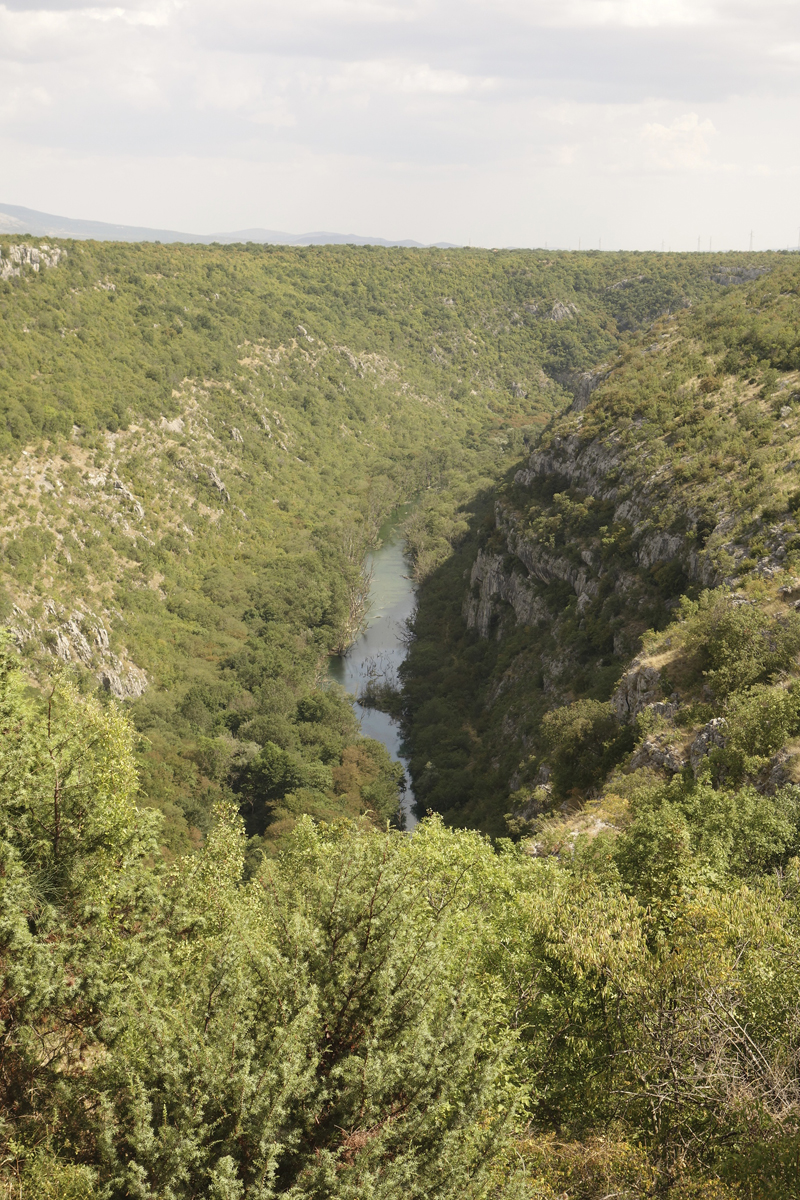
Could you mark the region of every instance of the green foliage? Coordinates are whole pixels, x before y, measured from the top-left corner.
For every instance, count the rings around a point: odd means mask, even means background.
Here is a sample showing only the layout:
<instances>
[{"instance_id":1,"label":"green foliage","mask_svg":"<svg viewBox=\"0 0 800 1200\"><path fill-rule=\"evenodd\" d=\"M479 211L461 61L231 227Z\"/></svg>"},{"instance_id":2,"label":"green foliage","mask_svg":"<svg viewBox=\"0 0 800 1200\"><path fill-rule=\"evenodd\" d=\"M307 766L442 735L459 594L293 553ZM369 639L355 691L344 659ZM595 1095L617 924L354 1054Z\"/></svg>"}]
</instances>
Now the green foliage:
<instances>
[{"instance_id":1,"label":"green foliage","mask_svg":"<svg viewBox=\"0 0 800 1200\"><path fill-rule=\"evenodd\" d=\"M3 440L10 483L3 504L4 614L41 682L69 635L73 669L39 694L24 689L8 652L0 665L0 1172L10 1196L97 1197L541 1197L792 1195L797 1136L800 790L779 778L775 759L800 729L795 676L800 619L754 579L674 604L689 580L792 567L794 405L796 265L775 255L754 259L770 273L724 290L712 277L740 260L671 256L193 247L81 246L56 268L22 276L2 289ZM510 788L531 814L552 813L524 847L425 819L411 839L395 828L401 772L382 747L361 737L348 699L319 683L325 656L347 644L363 618L363 560L385 516L401 500L415 501L405 529L422 591L401 699L419 808L501 836ZM620 725L608 700L645 627L669 660L653 694L684 703ZM695 772L621 771L638 735L688 740L714 715L724 731ZM460 616L476 551L524 606L496 598L479 635ZM591 365L609 372L584 409L557 417L537 445L546 466L525 485L517 460ZM133 662L147 673L148 689L129 706L135 734L107 694L92 695L101 668L123 679ZM562 476L566 446L591 448L598 475ZM597 586L578 594L588 567Z\"/></svg>"},{"instance_id":2,"label":"green foliage","mask_svg":"<svg viewBox=\"0 0 800 1200\"><path fill-rule=\"evenodd\" d=\"M800 850L800 791L791 785L768 797L748 786L735 790L713 787L704 782L688 783L678 778L671 782L637 790L632 802L632 822L614 842L613 859L626 886L636 893L644 906L673 904L677 896L702 885L721 884L731 878L752 878L784 866Z\"/></svg>"},{"instance_id":3,"label":"green foliage","mask_svg":"<svg viewBox=\"0 0 800 1200\"><path fill-rule=\"evenodd\" d=\"M68 684L55 689L47 700L28 698L7 649L0 665L0 712L3 716L0 749L0 951L0 1003L3 1012L0 1092L3 1136L20 1146L11 1149L11 1160L27 1162L26 1172L41 1194L69 1198L91 1194L92 1171L82 1161L83 1138L80 1117L70 1098L73 1080L82 1076L84 1055L96 1053L98 1021L109 988L119 987L117 958L129 919L146 920L159 873L149 865L156 847L152 815L136 812L137 783L129 728L119 711L78 697ZM64 1139L76 1149L78 1161L62 1175L53 1163ZM44 1144L56 1125L59 1131L47 1154ZM59 1123L66 1106L67 1125Z\"/></svg>"},{"instance_id":4,"label":"green foliage","mask_svg":"<svg viewBox=\"0 0 800 1200\"><path fill-rule=\"evenodd\" d=\"M679 782L636 792L629 829L610 848L618 877L606 868L599 836L559 862L426 820L412 838L361 822L319 826L300 818L280 855L245 877L246 835L234 804L221 804L203 849L166 869L154 849L151 817L132 806L131 735L120 715L66 690L47 704L27 698L8 656L0 682L5 739L1 748L3 1044L0 1102L3 1183L10 1195L71 1200L100 1196L342 1197L601 1197L609 1193L726 1196L712 1184L722 1175L734 1195L759 1179L767 1196L791 1177L796 1131L786 1100L797 1086L794 1044L800 956L796 851L800 821L795 788L771 798ZM26 771L26 758L43 763L63 764L67 808L84 816L57 851L66 888L52 889L52 828L35 854L24 852L53 792L54 773ZM606 715L583 707L590 727ZM564 728L586 732L574 712ZM312 723L324 701L303 708Z\"/></svg>"},{"instance_id":5,"label":"green foliage","mask_svg":"<svg viewBox=\"0 0 800 1200\"><path fill-rule=\"evenodd\" d=\"M687 627L679 633L689 653L694 655L698 669L708 680L715 692L724 695L770 680L789 667L800 650L800 615L791 612L777 617L765 612L756 602L732 603L723 590L704 593L697 602L682 601L681 612Z\"/></svg>"},{"instance_id":6,"label":"green foliage","mask_svg":"<svg viewBox=\"0 0 800 1200\"><path fill-rule=\"evenodd\" d=\"M800 698L795 685L790 691L758 685L728 697L725 704L726 718L724 747L715 747L709 755L709 766L720 774L728 782L741 783L745 776L754 777L768 765L771 757L781 750L800 730Z\"/></svg>"},{"instance_id":7,"label":"green foliage","mask_svg":"<svg viewBox=\"0 0 800 1200\"><path fill-rule=\"evenodd\" d=\"M133 839L137 821L134 797L138 786L127 723L116 708L102 709L97 702L81 701L68 681L57 684L45 701L46 707L35 720L37 704L24 698L15 665L6 646L0 660L0 719L3 735L0 783L5 795L5 836L10 853L23 859L36 882L42 904L74 896L101 898L119 866L119 849Z\"/></svg>"},{"instance_id":8,"label":"green foliage","mask_svg":"<svg viewBox=\"0 0 800 1200\"><path fill-rule=\"evenodd\" d=\"M434 831L411 844L395 835L372 835L342 828L322 835L306 821L299 824L286 856L244 890L230 889L242 867L236 863L237 824L222 818L199 860L179 880L181 900L171 922L176 934L188 922L197 929L186 942L165 943L150 986L159 999L142 1021L139 998L125 1019L126 1045L102 1076L112 1107L107 1118L114 1132L105 1167L119 1188L129 1189L142 1177L158 1190L181 1181L181 1196L220 1186L224 1177L245 1196L472 1195L508 1117L505 1107L511 1098L500 1068L511 1042L497 1029L491 1001L482 997L470 955L471 938L481 928L481 916L432 902L440 875L441 836Z\"/></svg>"},{"instance_id":9,"label":"green foliage","mask_svg":"<svg viewBox=\"0 0 800 1200\"><path fill-rule=\"evenodd\" d=\"M26 1168L23 1175L20 1189L21 1195L35 1196L45 1200L94 1200L97 1196L97 1173L90 1166L67 1163L57 1157L42 1153L37 1153Z\"/></svg>"},{"instance_id":10,"label":"green foliage","mask_svg":"<svg viewBox=\"0 0 800 1200\"><path fill-rule=\"evenodd\" d=\"M455 841L434 825L414 839L345 824L321 830L301 819L284 856L243 886L244 834L233 805L222 806L201 854L175 863L170 875L147 866L149 823L130 806L130 734L119 714L69 696L51 711L27 705L7 662L1 684L5 728L13 727L13 742L2 747L3 921L3 1064L0 1106L6 1161L17 1163L28 1187L62 1199L97 1194L304 1196L479 1195L482 1177L502 1144L518 1099L506 1069L514 1040L503 1027L496 999L482 987L482 957L473 951L485 938L489 913L474 885L460 886L466 870L477 878L491 870L493 851L478 838ZM67 731L82 760L82 830L52 849L52 828L41 851L26 852L43 798L52 799L53 773L19 789L15 766L44 745L60 763ZM52 891L54 857L72 886Z\"/></svg>"},{"instance_id":11,"label":"green foliage","mask_svg":"<svg viewBox=\"0 0 800 1200\"><path fill-rule=\"evenodd\" d=\"M582 793L604 781L610 771L633 747L635 736L632 727L620 727L609 704L593 700L582 700L547 713L542 720L542 730L552 766L553 785L558 798L568 797L575 789Z\"/></svg>"}]
</instances>

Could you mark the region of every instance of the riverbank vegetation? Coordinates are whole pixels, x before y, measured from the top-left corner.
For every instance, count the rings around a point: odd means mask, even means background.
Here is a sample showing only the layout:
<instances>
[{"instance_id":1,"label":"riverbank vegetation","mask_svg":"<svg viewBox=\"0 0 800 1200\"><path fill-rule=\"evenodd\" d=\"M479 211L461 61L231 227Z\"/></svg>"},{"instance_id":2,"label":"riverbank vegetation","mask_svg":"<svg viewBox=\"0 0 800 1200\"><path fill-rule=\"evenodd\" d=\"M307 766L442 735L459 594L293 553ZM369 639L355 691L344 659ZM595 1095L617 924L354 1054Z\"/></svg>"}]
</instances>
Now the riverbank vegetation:
<instances>
[{"instance_id":1,"label":"riverbank vegetation","mask_svg":"<svg viewBox=\"0 0 800 1200\"><path fill-rule=\"evenodd\" d=\"M797 260L787 256L580 255L317 248L68 245L36 273L24 266L1 284L4 438L2 598L9 635L0 660L0 1178L9 1200L472 1198L483 1200L776 1200L796 1195L800 1150L799 932L800 862L800 538L795 468L800 459ZM399 697L422 822L411 839L397 827L399 770L380 744L361 737L349 700L324 680L326 657L353 637L362 615L363 561L384 516L400 501L415 502L405 526L420 600Z\"/></svg>"}]
</instances>

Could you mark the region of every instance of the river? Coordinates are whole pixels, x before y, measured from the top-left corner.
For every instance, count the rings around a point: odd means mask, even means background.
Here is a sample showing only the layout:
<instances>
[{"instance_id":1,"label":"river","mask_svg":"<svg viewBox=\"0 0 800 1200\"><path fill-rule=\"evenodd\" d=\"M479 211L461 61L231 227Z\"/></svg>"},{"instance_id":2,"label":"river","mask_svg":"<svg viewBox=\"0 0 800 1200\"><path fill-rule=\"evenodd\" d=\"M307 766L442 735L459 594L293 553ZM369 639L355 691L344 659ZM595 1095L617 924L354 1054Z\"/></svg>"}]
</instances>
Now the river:
<instances>
[{"instance_id":1,"label":"river","mask_svg":"<svg viewBox=\"0 0 800 1200\"><path fill-rule=\"evenodd\" d=\"M367 557L372 571L367 626L345 656L333 656L329 661L328 676L356 698L361 693L371 675L376 669L391 679L395 678L397 669L405 656L405 623L415 608L415 595L399 527L406 510L400 510L387 521L380 531L381 545ZM401 738L398 722L384 712L355 703L363 734L382 743L393 758L402 764L406 775L406 790L402 804L408 831L417 823L412 811L413 799L406 761L401 754Z\"/></svg>"}]
</instances>

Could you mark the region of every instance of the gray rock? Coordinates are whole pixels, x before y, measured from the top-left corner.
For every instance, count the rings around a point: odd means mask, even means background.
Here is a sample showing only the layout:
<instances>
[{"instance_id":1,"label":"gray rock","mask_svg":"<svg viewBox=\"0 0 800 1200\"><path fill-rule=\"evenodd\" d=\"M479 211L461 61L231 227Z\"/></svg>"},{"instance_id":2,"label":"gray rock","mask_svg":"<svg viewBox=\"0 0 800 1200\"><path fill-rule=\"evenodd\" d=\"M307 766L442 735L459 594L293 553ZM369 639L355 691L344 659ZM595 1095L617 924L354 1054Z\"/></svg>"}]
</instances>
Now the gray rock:
<instances>
[{"instance_id":1,"label":"gray rock","mask_svg":"<svg viewBox=\"0 0 800 1200\"><path fill-rule=\"evenodd\" d=\"M716 283L722 286L733 286L757 279L769 271L768 267L734 267L711 274L710 278Z\"/></svg>"},{"instance_id":2,"label":"gray rock","mask_svg":"<svg viewBox=\"0 0 800 1200\"><path fill-rule=\"evenodd\" d=\"M48 268L56 267L62 258L66 257L67 251L57 247L51 247L46 243L42 243L38 249L26 244L10 245L8 257L5 261L0 253L0 280L4 280L15 276L19 277L23 267L30 266L34 272L38 272L41 266Z\"/></svg>"},{"instance_id":3,"label":"gray rock","mask_svg":"<svg viewBox=\"0 0 800 1200\"><path fill-rule=\"evenodd\" d=\"M55 653L58 658L67 663L72 662L72 656L70 640L63 630L58 629L54 631L55 635L55 643L53 648Z\"/></svg>"},{"instance_id":4,"label":"gray rock","mask_svg":"<svg viewBox=\"0 0 800 1200\"><path fill-rule=\"evenodd\" d=\"M678 706L677 702L656 702L645 705L643 711L665 719L670 721L674 720Z\"/></svg>"},{"instance_id":5,"label":"gray rock","mask_svg":"<svg viewBox=\"0 0 800 1200\"><path fill-rule=\"evenodd\" d=\"M554 304L548 317L551 321L558 322L572 318L578 311L577 306L573 303L564 303L557 300Z\"/></svg>"},{"instance_id":6,"label":"gray rock","mask_svg":"<svg viewBox=\"0 0 800 1200\"><path fill-rule=\"evenodd\" d=\"M180 434L184 432L185 426L184 420L179 416L169 421L165 417L161 417L160 426L164 431Z\"/></svg>"},{"instance_id":7,"label":"gray rock","mask_svg":"<svg viewBox=\"0 0 800 1200\"><path fill-rule=\"evenodd\" d=\"M680 559L691 578L708 587L716 586L720 581L710 555L683 536L652 529L650 524L655 496L669 482L668 475L662 477L663 467L658 469L630 495L620 497L620 489L626 485L625 462L631 452L619 431L613 430L600 439L584 442L578 433L554 437L548 446L532 452L526 466L516 473L515 482L522 487L529 487L538 477L559 476L568 480L571 485L601 500L611 501L615 506L614 521L624 521L633 526L635 554L638 566L645 570L657 563ZM603 368L595 375L587 375L579 385L564 375L564 383L576 389L576 399L570 411L579 412L585 408L592 390L608 376L608 368ZM712 536L718 538L729 526L731 517L721 512Z\"/></svg>"},{"instance_id":8,"label":"gray rock","mask_svg":"<svg viewBox=\"0 0 800 1200\"><path fill-rule=\"evenodd\" d=\"M99 622L94 631L94 638L95 644L100 653L103 654L109 650L109 636L104 626Z\"/></svg>"},{"instance_id":9,"label":"gray rock","mask_svg":"<svg viewBox=\"0 0 800 1200\"><path fill-rule=\"evenodd\" d=\"M787 784L792 782L792 776L790 766L793 757L783 748L771 757L768 766L756 783L756 789L764 794L772 796Z\"/></svg>"},{"instance_id":10,"label":"gray rock","mask_svg":"<svg viewBox=\"0 0 800 1200\"><path fill-rule=\"evenodd\" d=\"M646 738L633 754L629 765L632 770L648 767L665 770L672 774L681 772L686 764L686 759L677 747L670 744L663 735L653 735Z\"/></svg>"},{"instance_id":11,"label":"gray rock","mask_svg":"<svg viewBox=\"0 0 800 1200\"><path fill-rule=\"evenodd\" d=\"M680 556L685 544L683 537L660 532L644 537L635 553L636 561L641 568L647 569L659 562L668 562Z\"/></svg>"},{"instance_id":12,"label":"gray rock","mask_svg":"<svg viewBox=\"0 0 800 1200\"><path fill-rule=\"evenodd\" d=\"M86 666L91 665L93 654L92 649L81 628L83 613L74 613L63 625L63 630L66 635L77 658Z\"/></svg>"},{"instance_id":13,"label":"gray rock","mask_svg":"<svg viewBox=\"0 0 800 1200\"><path fill-rule=\"evenodd\" d=\"M504 571L503 556L488 554L481 549L478 554L470 575L471 589L478 589L477 597L470 591L464 600L463 615L468 627L477 630L481 637L488 637L498 600L511 604L518 624L530 625L547 618L548 612L545 604L534 592L529 581L517 572Z\"/></svg>"},{"instance_id":14,"label":"gray rock","mask_svg":"<svg viewBox=\"0 0 800 1200\"><path fill-rule=\"evenodd\" d=\"M106 667L98 673L98 680L102 687L116 698L122 700L138 698L144 693L148 686L146 674L137 667L129 666L124 674Z\"/></svg>"},{"instance_id":15,"label":"gray rock","mask_svg":"<svg viewBox=\"0 0 800 1200\"><path fill-rule=\"evenodd\" d=\"M135 514L139 519L143 519L145 514L141 504L124 484L120 480L116 478L112 480L112 484L115 494L121 496L132 504Z\"/></svg>"},{"instance_id":16,"label":"gray rock","mask_svg":"<svg viewBox=\"0 0 800 1200\"><path fill-rule=\"evenodd\" d=\"M226 487L219 477L216 471L213 467L205 467L211 484L221 495L224 501L230 502L230 495Z\"/></svg>"},{"instance_id":17,"label":"gray rock","mask_svg":"<svg viewBox=\"0 0 800 1200\"><path fill-rule=\"evenodd\" d=\"M719 717L713 719L704 726L696 736L690 748L690 762L694 775L697 776L703 760L715 747L724 748L726 743L725 732L727 725L725 718Z\"/></svg>"},{"instance_id":18,"label":"gray rock","mask_svg":"<svg viewBox=\"0 0 800 1200\"><path fill-rule=\"evenodd\" d=\"M580 374L572 384L574 391L575 398L568 411L572 413L579 413L585 410L589 403L592 393L610 376L610 368L604 366L593 372L588 371Z\"/></svg>"},{"instance_id":19,"label":"gray rock","mask_svg":"<svg viewBox=\"0 0 800 1200\"><path fill-rule=\"evenodd\" d=\"M652 667L643 665L636 659L623 676L613 696L611 702L618 720L623 723L630 723L646 708L659 702L662 693L660 672Z\"/></svg>"}]
</instances>

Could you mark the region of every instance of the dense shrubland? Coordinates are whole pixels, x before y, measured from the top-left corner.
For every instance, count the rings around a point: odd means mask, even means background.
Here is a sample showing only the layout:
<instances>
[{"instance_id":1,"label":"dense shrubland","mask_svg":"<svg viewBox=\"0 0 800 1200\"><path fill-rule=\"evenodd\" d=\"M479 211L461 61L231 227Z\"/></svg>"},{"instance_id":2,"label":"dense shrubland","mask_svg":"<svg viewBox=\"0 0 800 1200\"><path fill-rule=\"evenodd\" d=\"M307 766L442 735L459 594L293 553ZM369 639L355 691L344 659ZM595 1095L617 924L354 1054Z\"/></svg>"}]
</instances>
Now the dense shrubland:
<instances>
[{"instance_id":1,"label":"dense shrubland","mask_svg":"<svg viewBox=\"0 0 800 1200\"><path fill-rule=\"evenodd\" d=\"M175 854L199 843L209 828L214 802L238 795L255 852L275 845L302 811L321 819L371 810L380 822L397 813L397 773L379 748L364 749L345 699L319 693L325 656L347 645L363 614L363 555L397 502L416 500L406 532L418 577L432 573L467 535L473 498L487 492L567 397L563 385L614 349L627 330L717 289L704 259L679 257L381 250L369 248L196 247L70 243L57 266L22 272L0 284L0 448L8 457L1 505L0 618L9 621L33 673L45 679L55 657L69 664L79 687L125 698L141 736L137 751L145 796L167 817L162 836Z\"/></svg>"},{"instance_id":2,"label":"dense shrubland","mask_svg":"<svg viewBox=\"0 0 800 1200\"><path fill-rule=\"evenodd\" d=\"M800 1195L800 798L794 758L800 749L800 532L798 513L796 265L774 256L720 258L83 245L55 267L2 285L6 478L2 499L4 615L12 631L0 665L0 1177L9 1200L477 1197L528 1200L769 1200ZM400 697L423 821L411 839L396 827L399 772L381 746L361 737L349 701L324 683L324 662L358 627L363 555L390 509L414 499L406 527L421 594Z\"/></svg>"},{"instance_id":3,"label":"dense shrubland","mask_svg":"<svg viewBox=\"0 0 800 1200\"><path fill-rule=\"evenodd\" d=\"M797 980L800 814L796 788L770 796L681 781L622 784L600 832L560 831L563 845L545 857L428 819L412 837L352 822L316 826L304 816L277 857L248 869L246 833L233 805L221 804L202 850L166 865L158 850L160 816L137 805L133 734L121 714L63 684L45 699L26 691L8 652L2 663L0 790L2 1017L0 1084L2 1176L8 1197L518 1196L532 1198L627 1196L784 1197L794 1195L798 1146Z\"/></svg>"}]
</instances>

